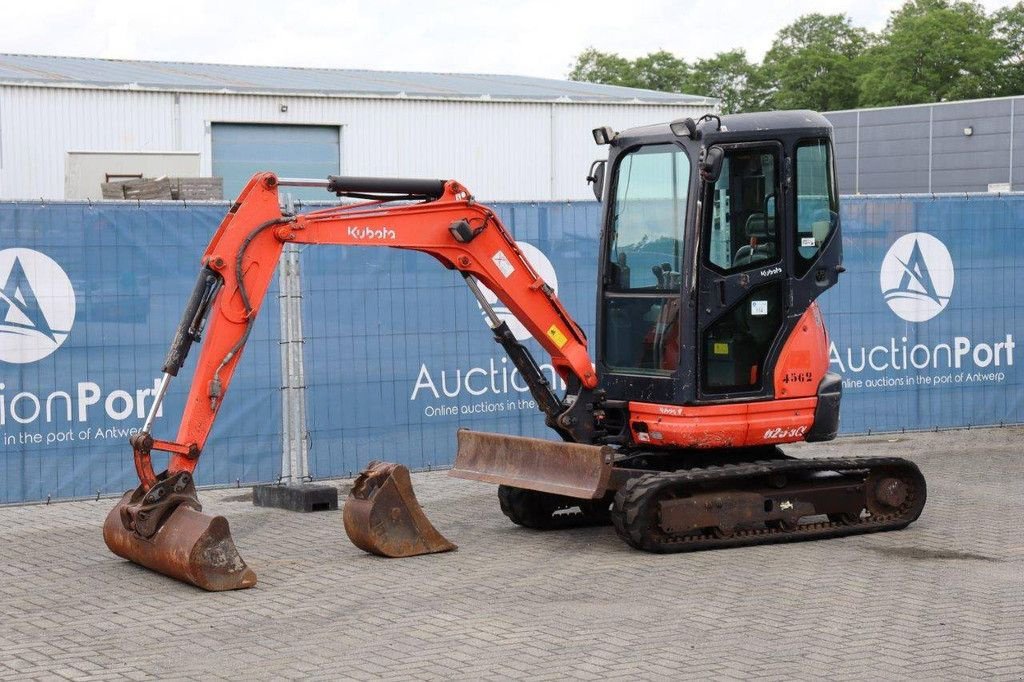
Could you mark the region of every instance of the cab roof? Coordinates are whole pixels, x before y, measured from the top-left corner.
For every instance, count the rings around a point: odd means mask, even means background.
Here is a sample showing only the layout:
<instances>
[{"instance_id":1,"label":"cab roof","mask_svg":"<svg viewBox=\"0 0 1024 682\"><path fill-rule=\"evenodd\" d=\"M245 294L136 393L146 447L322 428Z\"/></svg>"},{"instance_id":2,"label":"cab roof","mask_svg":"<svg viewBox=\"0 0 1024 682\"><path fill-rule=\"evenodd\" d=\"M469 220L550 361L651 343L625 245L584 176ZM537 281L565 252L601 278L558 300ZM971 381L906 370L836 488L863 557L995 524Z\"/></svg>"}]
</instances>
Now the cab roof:
<instances>
[{"instance_id":1,"label":"cab roof","mask_svg":"<svg viewBox=\"0 0 1024 682\"><path fill-rule=\"evenodd\" d=\"M716 137L720 134L727 135L731 133L739 134L766 131L792 132L797 131L817 131L830 130L833 126L825 117L816 112L807 110L761 112L721 115L722 129L716 132L713 122L705 121L698 125L706 133L713 133ZM649 138L673 139L674 137L667 122L658 124L636 127L622 131L618 136L618 142L633 144Z\"/></svg>"}]
</instances>

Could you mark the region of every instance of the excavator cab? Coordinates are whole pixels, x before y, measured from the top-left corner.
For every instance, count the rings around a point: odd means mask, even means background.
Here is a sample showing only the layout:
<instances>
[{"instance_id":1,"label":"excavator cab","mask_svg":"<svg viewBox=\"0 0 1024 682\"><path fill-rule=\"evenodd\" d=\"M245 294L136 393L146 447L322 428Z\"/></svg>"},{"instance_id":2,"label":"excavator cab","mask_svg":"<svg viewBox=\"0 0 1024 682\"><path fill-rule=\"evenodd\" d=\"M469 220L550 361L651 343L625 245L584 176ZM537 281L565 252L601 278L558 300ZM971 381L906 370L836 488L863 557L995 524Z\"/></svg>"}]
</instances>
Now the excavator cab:
<instances>
[{"instance_id":1,"label":"excavator cab","mask_svg":"<svg viewBox=\"0 0 1024 682\"><path fill-rule=\"evenodd\" d=\"M707 117L693 127L671 124L626 130L610 141L599 279L596 351L601 386L608 399L683 406L770 400L778 393L774 373L787 340L816 297L836 283L841 269L841 245L830 123L811 111ZM825 379L807 367L800 368L804 384Z\"/></svg>"}]
</instances>

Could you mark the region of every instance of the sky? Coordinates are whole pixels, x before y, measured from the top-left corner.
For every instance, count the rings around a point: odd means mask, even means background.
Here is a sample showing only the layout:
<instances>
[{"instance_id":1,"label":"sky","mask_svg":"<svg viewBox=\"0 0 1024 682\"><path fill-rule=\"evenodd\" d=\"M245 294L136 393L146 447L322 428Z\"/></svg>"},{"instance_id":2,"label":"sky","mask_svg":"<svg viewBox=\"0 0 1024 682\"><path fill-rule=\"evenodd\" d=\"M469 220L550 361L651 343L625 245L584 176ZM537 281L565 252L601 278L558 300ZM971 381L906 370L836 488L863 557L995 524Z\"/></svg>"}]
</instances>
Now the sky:
<instances>
[{"instance_id":1,"label":"sky","mask_svg":"<svg viewBox=\"0 0 1024 682\"><path fill-rule=\"evenodd\" d=\"M358 69L510 74L564 79L576 55L589 46L633 58L661 49L691 60L735 48L744 48L751 60L760 60L778 30L805 13L847 13L857 25L879 31L892 10L902 5L901 0L790 0L744 2L739 0L644 0L628 2L561 0L288 0L140 2L47 0L6 3L0 34L0 52L127 59ZM984 0L987 11L1012 3Z\"/></svg>"}]
</instances>

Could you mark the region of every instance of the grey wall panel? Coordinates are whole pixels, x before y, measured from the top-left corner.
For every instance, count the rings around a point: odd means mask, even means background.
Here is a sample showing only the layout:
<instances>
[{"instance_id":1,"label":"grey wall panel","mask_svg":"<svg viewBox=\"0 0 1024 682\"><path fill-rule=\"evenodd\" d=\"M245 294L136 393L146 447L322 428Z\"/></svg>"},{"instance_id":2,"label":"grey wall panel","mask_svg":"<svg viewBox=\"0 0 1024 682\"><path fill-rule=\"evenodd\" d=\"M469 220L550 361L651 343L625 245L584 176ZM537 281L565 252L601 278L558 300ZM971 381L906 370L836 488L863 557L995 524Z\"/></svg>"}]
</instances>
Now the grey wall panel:
<instances>
[{"instance_id":1,"label":"grey wall panel","mask_svg":"<svg viewBox=\"0 0 1024 682\"><path fill-rule=\"evenodd\" d=\"M881 109L868 109L860 111L860 124L862 128L867 126L880 127L910 123L927 123L930 116L929 111L930 107L913 106L909 107L897 107Z\"/></svg>"},{"instance_id":2,"label":"grey wall panel","mask_svg":"<svg viewBox=\"0 0 1024 682\"><path fill-rule=\"evenodd\" d=\"M999 118L987 117L978 118L968 117L944 121L934 120L932 128L934 137L967 137L964 133L964 129L969 127L972 131L972 137L983 137L989 135L1008 135L1010 128L1010 121L1008 111L1005 116Z\"/></svg>"},{"instance_id":3,"label":"grey wall panel","mask_svg":"<svg viewBox=\"0 0 1024 682\"><path fill-rule=\"evenodd\" d=\"M1009 131L998 134L964 136L961 131L957 135L933 136L933 154L944 153L968 153L988 160L990 164L997 164L1002 162L995 159L988 159L989 155L1004 153L1009 153Z\"/></svg>"},{"instance_id":4,"label":"grey wall panel","mask_svg":"<svg viewBox=\"0 0 1024 682\"><path fill-rule=\"evenodd\" d=\"M933 192L937 193L958 192L986 192L990 183L1005 183L1009 179L1007 170L988 168L986 169L950 169L933 171L932 180Z\"/></svg>"},{"instance_id":5,"label":"grey wall panel","mask_svg":"<svg viewBox=\"0 0 1024 682\"><path fill-rule=\"evenodd\" d=\"M1024 189L1024 98L1001 98L997 99L826 113L835 128L837 166L843 193L986 192L990 185L1011 182L1013 190ZM971 128L971 135L964 135L964 128Z\"/></svg>"},{"instance_id":6,"label":"grey wall panel","mask_svg":"<svg viewBox=\"0 0 1024 682\"><path fill-rule=\"evenodd\" d=\"M838 112L830 112L823 115L836 127L848 127L855 126L858 112L854 111L842 111Z\"/></svg>"},{"instance_id":7,"label":"grey wall panel","mask_svg":"<svg viewBox=\"0 0 1024 682\"><path fill-rule=\"evenodd\" d=\"M929 143L927 139L907 140L896 143L890 142L866 142L862 140L859 150L861 173L865 168L865 161L870 159L886 160L890 158L892 163L907 159L923 159L923 167L928 168L927 160L929 155Z\"/></svg>"},{"instance_id":8,"label":"grey wall panel","mask_svg":"<svg viewBox=\"0 0 1024 682\"><path fill-rule=\"evenodd\" d=\"M936 142L932 163L933 173L942 170L974 170L987 169L996 171L1003 176L1007 176L1009 165L1009 150L1005 148L983 154L970 151L943 151Z\"/></svg>"},{"instance_id":9,"label":"grey wall panel","mask_svg":"<svg viewBox=\"0 0 1024 682\"><path fill-rule=\"evenodd\" d=\"M861 144L868 142L887 142L911 140L916 139L927 140L929 123L927 117L923 121L876 124L871 123L862 119L860 130L860 138Z\"/></svg>"},{"instance_id":10,"label":"grey wall panel","mask_svg":"<svg viewBox=\"0 0 1024 682\"><path fill-rule=\"evenodd\" d=\"M931 107L933 111L934 121L960 121L984 118L1006 119L1009 115L1010 109L1010 101L1002 98L997 100L985 100L966 102L954 102Z\"/></svg>"}]
</instances>

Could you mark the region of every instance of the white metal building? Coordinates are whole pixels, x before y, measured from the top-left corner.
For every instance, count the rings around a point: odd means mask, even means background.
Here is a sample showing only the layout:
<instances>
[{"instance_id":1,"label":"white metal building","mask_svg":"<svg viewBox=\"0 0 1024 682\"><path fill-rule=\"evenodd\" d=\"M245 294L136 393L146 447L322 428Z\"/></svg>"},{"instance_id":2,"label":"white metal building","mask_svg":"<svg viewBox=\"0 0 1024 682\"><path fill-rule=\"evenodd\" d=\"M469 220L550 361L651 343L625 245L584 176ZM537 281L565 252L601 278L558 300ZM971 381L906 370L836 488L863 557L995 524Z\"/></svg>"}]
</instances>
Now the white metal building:
<instances>
[{"instance_id":1,"label":"white metal building","mask_svg":"<svg viewBox=\"0 0 1024 682\"><path fill-rule=\"evenodd\" d=\"M191 64L0 54L0 199L98 199L100 183L109 177L173 175L224 176L227 196L237 191L242 178L261 168L287 176L323 176L331 174L456 178L485 200L591 199L584 178L591 161L604 153L594 146L590 130L602 124L621 128L705 113L718 107L714 98L528 77Z\"/></svg>"}]
</instances>

